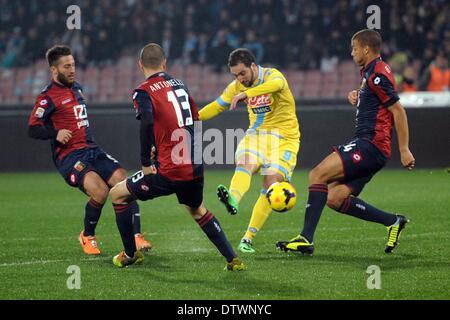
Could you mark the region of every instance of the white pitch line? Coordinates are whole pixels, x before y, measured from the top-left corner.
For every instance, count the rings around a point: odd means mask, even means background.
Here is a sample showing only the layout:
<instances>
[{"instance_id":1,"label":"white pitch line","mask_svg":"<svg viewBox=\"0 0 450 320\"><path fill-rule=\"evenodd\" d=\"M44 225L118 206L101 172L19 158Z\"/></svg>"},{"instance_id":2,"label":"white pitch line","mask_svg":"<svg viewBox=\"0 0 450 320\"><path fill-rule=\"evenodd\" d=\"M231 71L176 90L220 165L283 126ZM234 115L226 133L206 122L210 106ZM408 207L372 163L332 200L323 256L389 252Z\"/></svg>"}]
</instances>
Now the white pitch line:
<instances>
[{"instance_id":1,"label":"white pitch line","mask_svg":"<svg viewBox=\"0 0 450 320\"><path fill-rule=\"evenodd\" d=\"M20 262L10 263L6 263L0 264L0 267L9 267L20 266L36 264L45 264L49 263L62 262L67 260L33 260L31 261Z\"/></svg>"},{"instance_id":2,"label":"white pitch line","mask_svg":"<svg viewBox=\"0 0 450 320\"><path fill-rule=\"evenodd\" d=\"M77 238L73 236L69 237L54 237L42 238L32 237L12 238L8 238L7 242L11 242L18 241L39 241L48 240L53 241L66 240L68 241L77 240ZM161 234L167 235L174 234L181 236L183 235L194 234L198 232L194 227L192 230L188 230L179 232L158 232L146 233L147 236L153 236ZM359 230L366 230L366 227L344 227L340 228L322 228L319 230L326 232L341 232ZM297 227L292 228L269 228L266 230L264 230L264 233L290 232ZM100 242L104 239L109 239L120 235L116 234L102 234L96 239ZM241 230L237 231L228 230L227 232L229 233L233 232L237 233L241 233ZM5 244L6 242L5 240L0 241L1 244Z\"/></svg>"},{"instance_id":3,"label":"white pitch line","mask_svg":"<svg viewBox=\"0 0 450 320\"><path fill-rule=\"evenodd\" d=\"M10 267L23 266L37 264L42 264L64 262L69 262L74 261L67 259L60 259L56 260L36 260L20 262L6 263L0 264L0 267ZM450 236L450 232L428 232L430 233L409 234L405 234L402 239L409 238L416 238L432 236L436 236L445 235ZM324 243L337 242L351 242L360 240L369 241L379 241L385 238L381 237L375 237L355 239L343 239L327 240L323 240ZM213 248L193 248L189 250L171 250L170 253L203 253L215 251ZM110 257L94 257L90 258L79 259L80 262L90 261L107 260L112 258Z\"/></svg>"},{"instance_id":4,"label":"white pitch line","mask_svg":"<svg viewBox=\"0 0 450 320\"><path fill-rule=\"evenodd\" d=\"M21 262L7 263L0 264L0 267L8 267L23 266L37 264L46 264L51 263L66 262L70 262L74 260L64 259L57 259L55 260L37 260L27 261ZM81 262L88 261L108 260L112 258L110 257L97 257L93 258L90 258L80 259Z\"/></svg>"}]
</instances>

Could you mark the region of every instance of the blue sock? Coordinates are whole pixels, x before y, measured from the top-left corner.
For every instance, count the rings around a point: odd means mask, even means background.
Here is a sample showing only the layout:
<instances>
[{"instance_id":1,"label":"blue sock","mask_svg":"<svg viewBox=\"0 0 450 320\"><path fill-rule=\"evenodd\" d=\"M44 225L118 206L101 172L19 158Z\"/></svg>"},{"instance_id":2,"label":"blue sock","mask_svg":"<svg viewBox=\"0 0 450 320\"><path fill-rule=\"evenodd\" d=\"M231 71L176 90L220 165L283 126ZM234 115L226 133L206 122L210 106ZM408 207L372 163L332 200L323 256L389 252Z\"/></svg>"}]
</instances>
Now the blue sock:
<instances>
[{"instance_id":1,"label":"blue sock","mask_svg":"<svg viewBox=\"0 0 450 320\"><path fill-rule=\"evenodd\" d=\"M122 240L125 252L129 257L133 257L136 250L135 237L134 239L133 226L132 219L133 219L129 204L112 204L115 211L116 217L116 223L120 233Z\"/></svg>"},{"instance_id":2,"label":"blue sock","mask_svg":"<svg viewBox=\"0 0 450 320\"><path fill-rule=\"evenodd\" d=\"M103 206L104 205L99 203L94 200L95 199L90 199L87 203L85 207L84 228L84 235L87 236L94 236L95 234L95 230L100 217Z\"/></svg>"},{"instance_id":3,"label":"blue sock","mask_svg":"<svg viewBox=\"0 0 450 320\"><path fill-rule=\"evenodd\" d=\"M133 219L132 221L133 223L133 230L134 234L140 234L141 232L140 212L138 203L136 202L138 201L134 201L129 204Z\"/></svg>"},{"instance_id":4,"label":"blue sock","mask_svg":"<svg viewBox=\"0 0 450 320\"><path fill-rule=\"evenodd\" d=\"M301 235L306 238L309 242L313 243L314 234L324 207L327 201L328 192L328 188L327 184L313 184L309 186L309 193L307 207L306 206L304 225Z\"/></svg>"},{"instance_id":5,"label":"blue sock","mask_svg":"<svg viewBox=\"0 0 450 320\"><path fill-rule=\"evenodd\" d=\"M393 224L397 221L397 216L394 214L388 213L378 209L366 203L360 199L355 197L347 197L344 201L338 211L339 212L350 215L363 220L379 223L384 225L389 226Z\"/></svg>"},{"instance_id":6,"label":"blue sock","mask_svg":"<svg viewBox=\"0 0 450 320\"><path fill-rule=\"evenodd\" d=\"M231 262L236 256L228 240L227 239L225 234L221 227L219 222L214 216L211 212L207 211L207 213L203 217L198 220L196 220L199 225L210 240L217 248L224 257L226 258L227 262Z\"/></svg>"}]
</instances>

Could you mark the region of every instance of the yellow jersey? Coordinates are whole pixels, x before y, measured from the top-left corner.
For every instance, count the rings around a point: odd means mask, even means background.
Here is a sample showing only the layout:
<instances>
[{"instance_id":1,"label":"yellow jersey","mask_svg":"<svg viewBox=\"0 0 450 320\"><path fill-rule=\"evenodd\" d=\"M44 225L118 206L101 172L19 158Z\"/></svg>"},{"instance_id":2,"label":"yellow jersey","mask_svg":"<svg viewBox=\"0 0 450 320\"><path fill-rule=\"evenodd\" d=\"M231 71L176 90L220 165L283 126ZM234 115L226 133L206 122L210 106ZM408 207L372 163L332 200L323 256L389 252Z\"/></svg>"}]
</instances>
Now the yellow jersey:
<instances>
[{"instance_id":1,"label":"yellow jersey","mask_svg":"<svg viewBox=\"0 0 450 320\"><path fill-rule=\"evenodd\" d=\"M251 87L246 87L236 80L230 83L223 92L220 97L199 111L199 120L207 120L213 118L229 107L234 96L245 91L247 96L246 101L249 117L248 133L277 133L286 139L291 139L300 140L300 134L299 125L296 113L295 101L286 79L281 72L274 68L264 68L258 65L258 76Z\"/></svg>"}]
</instances>

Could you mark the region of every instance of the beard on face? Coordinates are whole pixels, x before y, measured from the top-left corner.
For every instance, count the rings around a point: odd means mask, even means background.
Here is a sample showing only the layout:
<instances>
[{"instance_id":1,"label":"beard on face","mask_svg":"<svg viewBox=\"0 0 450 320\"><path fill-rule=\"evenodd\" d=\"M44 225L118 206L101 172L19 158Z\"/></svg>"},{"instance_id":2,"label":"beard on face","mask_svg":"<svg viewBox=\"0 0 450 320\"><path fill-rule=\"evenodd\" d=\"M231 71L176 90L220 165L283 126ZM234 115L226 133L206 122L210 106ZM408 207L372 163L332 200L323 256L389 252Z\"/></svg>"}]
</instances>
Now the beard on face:
<instances>
[{"instance_id":1,"label":"beard on face","mask_svg":"<svg viewBox=\"0 0 450 320\"><path fill-rule=\"evenodd\" d=\"M58 81L64 85L68 87L71 87L74 81L73 80L71 81L65 76L61 73L58 73L57 78Z\"/></svg>"},{"instance_id":2,"label":"beard on face","mask_svg":"<svg viewBox=\"0 0 450 320\"><path fill-rule=\"evenodd\" d=\"M255 79L254 77L254 73L252 69L250 68L251 73L251 77L250 81L242 83L245 87L251 87L251 86L253 83Z\"/></svg>"}]
</instances>

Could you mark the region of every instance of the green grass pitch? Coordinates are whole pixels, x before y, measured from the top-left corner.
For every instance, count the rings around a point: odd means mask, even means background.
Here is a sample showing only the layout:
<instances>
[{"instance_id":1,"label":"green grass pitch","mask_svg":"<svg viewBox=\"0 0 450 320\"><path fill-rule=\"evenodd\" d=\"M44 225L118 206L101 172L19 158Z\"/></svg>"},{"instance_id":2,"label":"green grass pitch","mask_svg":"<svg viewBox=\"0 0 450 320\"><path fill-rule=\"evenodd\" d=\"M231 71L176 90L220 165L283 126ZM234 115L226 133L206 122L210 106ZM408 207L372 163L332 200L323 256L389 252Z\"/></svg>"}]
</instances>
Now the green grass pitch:
<instances>
[{"instance_id":1,"label":"green grass pitch","mask_svg":"<svg viewBox=\"0 0 450 320\"><path fill-rule=\"evenodd\" d=\"M295 208L286 214L273 213L253 243L258 252L253 255L239 254L249 268L246 272L235 273L223 271L225 262L197 225L177 203L175 195L141 203L142 226L155 248L147 254L143 265L122 269L113 266L111 259L122 248L110 201L105 206L97 231L102 255L98 257L88 257L83 254L77 240L82 224L84 206L87 198L75 189L68 187L57 173L22 173L0 174L0 277L2 285L0 299L255 299L284 300L299 299L450 299L450 234L449 227L450 193L450 176L444 169L407 171L385 170L379 173L366 188L360 197L367 202L389 211L404 213L412 220L402 235L399 246L392 255L385 254L386 229L382 226L339 214L325 208L315 236L316 252L313 258L275 250L275 241L288 239L298 234L303 224L304 210L307 194L307 171L296 171L293 182L297 189L299 198ZM261 185L261 176L255 176L252 181L252 187L241 203L241 213L230 217L216 198L215 187L220 183L229 184L233 171L210 171L205 173L205 201L207 206L219 219L232 245L236 247L246 228ZM381 274L381 289L368 290L366 269L372 265L380 266ZM72 265L80 266L82 288L70 290L67 286L68 275L67 268Z\"/></svg>"}]
</instances>

